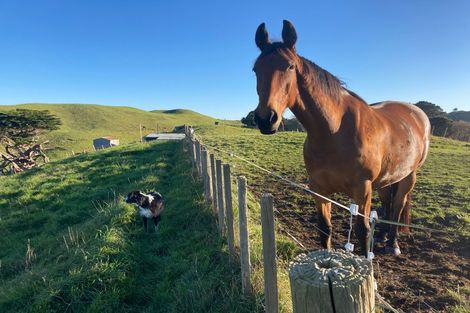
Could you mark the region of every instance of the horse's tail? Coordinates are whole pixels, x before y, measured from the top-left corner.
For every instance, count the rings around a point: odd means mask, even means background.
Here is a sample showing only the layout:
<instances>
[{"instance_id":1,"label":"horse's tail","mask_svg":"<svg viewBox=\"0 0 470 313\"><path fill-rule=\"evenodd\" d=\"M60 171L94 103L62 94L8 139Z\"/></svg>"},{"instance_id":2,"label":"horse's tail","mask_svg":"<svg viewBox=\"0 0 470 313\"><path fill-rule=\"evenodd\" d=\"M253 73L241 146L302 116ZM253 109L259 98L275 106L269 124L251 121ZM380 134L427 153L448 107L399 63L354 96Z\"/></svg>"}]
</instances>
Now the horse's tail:
<instances>
[{"instance_id":1,"label":"horse's tail","mask_svg":"<svg viewBox=\"0 0 470 313\"><path fill-rule=\"evenodd\" d=\"M401 216L400 222L404 223L405 224L410 224L411 220L411 192L407 194L405 203ZM400 226L399 229L402 232L409 232L409 227L407 226Z\"/></svg>"}]
</instances>

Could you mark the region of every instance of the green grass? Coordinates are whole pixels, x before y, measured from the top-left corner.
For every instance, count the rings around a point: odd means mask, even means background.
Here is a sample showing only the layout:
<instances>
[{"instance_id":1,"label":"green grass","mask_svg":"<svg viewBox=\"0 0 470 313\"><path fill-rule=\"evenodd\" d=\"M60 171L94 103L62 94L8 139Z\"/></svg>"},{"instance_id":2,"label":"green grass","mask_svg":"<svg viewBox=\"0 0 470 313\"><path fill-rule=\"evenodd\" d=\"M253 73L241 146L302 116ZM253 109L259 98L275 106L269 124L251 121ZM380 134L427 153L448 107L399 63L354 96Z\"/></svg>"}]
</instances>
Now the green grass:
<instances>
[{"instance_id":1,"label":"green grass","mask_svg":"<svg viewBox=\"0 0 470 313\"><path fill-rule=\"evenodd\" d=\"M0 106L0 110L7 110L19 108L39 110L47 110L60 118L63 124L60 129L45 135L43 140L50 140L50 146L54 148L49 154L54 159L60 158L71 155L72 150L76 152L92 151L92 140L97 137L108 136L119 139L121 145L140 141L140 134L139 125L144 126L143 135L157 131L171 131L176 125L189 124L198 126L214 124L215 119L189 110L153 111L149 112L129 107L119 107L83 104L24 104L11 106Z\"/></svg>"},{"instance_id":2,"label":"green grass","mask_svg":"<svg viewBox=\"0 0 470 313\"><path fill-rule=\"evenodd\" d=\"M169 142L149 145L134 145L86 154L51 163L24 173L9 177L0 177L0 239L0 312L252 312L260 310L253 299L246 299L241 296L238 268L229 264L223 241L218 236L210 210L203 205L201 184L193 180L188 156L180 143ZM161 191L167 200L159 234L154 235L145 234L134 206L124 203L123 196L134 189Z\"/></svg>"},{"instance_id":3,"label":"green grass","mask_svg":"<svg viewBox=\"0 0 470 313\"><path fill-rule=\"evenodd\" d=\"M204 143L215 153L216 157L232 165L234 175L243 175L248 177L248 182L252 194L249 203L250 214L252 218L250 225L252 234L252 261L255 266L255 286L262 297L261 242L258 201L261 192L270 192L283 196L277 200L288 202L288 207L293 210L305 214L316 215L312 203L306 202L304 193L288 186L243 162L211 148L215 147L232 152L268 169L300 183L306 183L307 179L302 152L305 133L285 132L270 136L261 135L257 130L235 127L227 127L227 131L223 134L215 127L205 127L197 133ZM412 222L437 229L443 229L448 233L441 239L448 243L468 242L470 234L470 168L467 163L470 158L470 147L468 143L434 137L431 146L427 161L418 173L418 183L413 193ZM277 232L277 240L281 312L291 312L290 292L287 274L287 266L292 257L300 252L295 243L281 232ZM468 303L453 297L457 304L455 308L456 312L461 308L468 308ZM334 198L347 205L351 200L338 194ZM335 208L334 210L343 215L341 219L347 218L347 213ZM374 205L378 206L378 200L375 196ZM337 243L334 232L333 241Z\"/></svg>"},{"instance_id":4,"label":"green grass","mask_svg":"<svg viewBox=\"0 0 470 313\"><path fill-rule=\"evenodd\" d=\"M0 311L107 311L116 310L126 312L248 312L259 311L263 298L263 282L259 192L279 192L278 182L235 158L216 152L216 157L232 165L233 176L240 174L247 176L249 188L248 198L251 254L255 299L246 299L240 296L238 266L228 266L225 239L219 239L209 209L205 207L200 196L203 187L191 178L189 165L179 144L173 143L158 145L135 145L64 159L13 177L0 177L0 239ZM229 121L215 127L213 119L182 110L144 112L137 109L78 105L33 105L27 108L48 109L65 121L60 130L49 135L50 141L66 150L80 151L90 145L92 138L104 135L118 136L123 144L138 141L140 121L149 129L157 120L161 128L185 123L197 126L196 133L209 145L229 150L297 182L306 183L302 152L305 133L287 132L265 137L252 129L241 128L239 122ZM451 242L463 237L467 243L470 235L470 169L468 165L470 146L466 143L434 137L428 159L418 175L418 182L413 195L412 221L430 227L449 230L451 234L444 240ZM159 236L155 237L144 235L133 207L122 203L122 196L131 189L158 189L168 197L167 209ZM292 312L287 273L288 264L300 251L296 244L281 231L278 223L277 243L279 291L282 312ZM312 203L305 202L305 195L295 189L286 187L280 193L287 196L275 200L288 202L291 210L315 215ZM465 312L468 308L468 287L459 292L449 289L449 295L456 301L455 312ZM66 153L54 151L56 158L63 158ZM350 200L344 197L336 197L347 205Z\"/></svg>"}]
</instances>

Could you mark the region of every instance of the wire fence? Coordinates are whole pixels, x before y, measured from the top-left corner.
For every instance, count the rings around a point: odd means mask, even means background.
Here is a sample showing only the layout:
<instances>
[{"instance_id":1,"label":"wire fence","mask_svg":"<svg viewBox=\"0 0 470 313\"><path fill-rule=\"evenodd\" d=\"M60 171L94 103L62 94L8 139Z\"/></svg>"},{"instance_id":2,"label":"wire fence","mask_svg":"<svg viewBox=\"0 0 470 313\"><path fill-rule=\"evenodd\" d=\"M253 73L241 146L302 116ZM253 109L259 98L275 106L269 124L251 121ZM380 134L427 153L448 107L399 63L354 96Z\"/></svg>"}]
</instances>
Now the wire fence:
<instances>
[{"instance_id":1,"label":"wire fence","mask_svg":"<svg viewBox=\"0 0 470 313\"><path fill-rule=\"evenodd\" d=\"M370 218L357 211L357 206L352 203L349 207L341 203L312 190L304 185L293 181L273 171L267 169L249 160L230 151L204 143L204 146L215 151L222 153L230 157L235 158L259 170L309 194L316 196L331 203L336 206L348 211L351 215L350 216L348 238L348 243L349 245L352 228L352 217L358 215L364 218ZM381 223L391 225L408 227L430 232L443 233L449 234L453 233L446 230L432 228L416 224L396 222L380 218L375 214L370 220L372 225L372 233L374 230L375 224ZM278 229L289 237L304 251L308 251L306 245L299 239L279 224ZM392 312L403 312L394 308L377 292L376 295L376 299L380 307L385 310ZM405 287L420 304L422 303L425 307L432 312L439 312L425 301L424 301L420 295L417 296L411 288ZM311 226L326 236L330 236L330 235L318 227L318 226L304 218L302 215L294 211L290 211L305 223ZM191 137L203 142L201 138L192 133ZM274 211L277 215L282 216L283 214L276 209ZM370 249L373 251L373 242L371 242ZM370 260L372 262L373 256L373 252Z\"/></svg>"}]
</instances>

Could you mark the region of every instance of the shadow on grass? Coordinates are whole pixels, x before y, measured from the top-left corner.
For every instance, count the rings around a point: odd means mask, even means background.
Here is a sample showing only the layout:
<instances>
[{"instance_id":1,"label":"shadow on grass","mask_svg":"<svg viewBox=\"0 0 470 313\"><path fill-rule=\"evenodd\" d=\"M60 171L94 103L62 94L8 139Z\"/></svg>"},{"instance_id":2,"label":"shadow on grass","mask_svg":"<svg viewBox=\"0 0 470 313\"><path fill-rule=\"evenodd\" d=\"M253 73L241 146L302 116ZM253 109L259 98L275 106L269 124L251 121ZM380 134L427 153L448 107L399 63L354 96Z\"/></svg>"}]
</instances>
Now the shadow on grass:
<instances>
[{"instance_id":1,"label":"shadow on grass","mask_svg":"<svg viewBox=\"0 0 470 313\"><path fill-rule=\"evenodd\" d=\"M240 294L239 273L235 266L229 265L224 245L217 234L210 211L204 207L200 195L202 186L191 179L189 159L183 153L181 143L168 142L149 145L138 145L78 156L49 164L41 168L11 177L1 177L2 198L0 202L0 238L10 238L0 243L0 311L45 312L55 311L86 312L251 312L260 310L252 299L244 299ZM167 201L160 230L157 235L145 235L134 207L122 202L122 196L133 189L162 191Z\"/></svg>"}]
</instances>

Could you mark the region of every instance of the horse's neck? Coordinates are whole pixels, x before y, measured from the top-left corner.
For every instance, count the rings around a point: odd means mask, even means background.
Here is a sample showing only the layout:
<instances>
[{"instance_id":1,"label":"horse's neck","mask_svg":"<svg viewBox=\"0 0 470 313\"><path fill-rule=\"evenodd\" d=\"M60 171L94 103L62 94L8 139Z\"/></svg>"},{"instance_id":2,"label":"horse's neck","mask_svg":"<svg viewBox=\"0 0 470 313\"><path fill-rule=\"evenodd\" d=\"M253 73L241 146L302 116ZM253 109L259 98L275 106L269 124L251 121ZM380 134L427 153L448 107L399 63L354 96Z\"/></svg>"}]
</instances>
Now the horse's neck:
<instances>
[{"instance_id":1,"label":"horse's neck","mask_svg":"<svg viewBox=\"0 0 470 313\"><path fill-rule=\"evenodd\" d=\"M296 104L292 109L293 113L299 121L304 127L307 132L308 136L315 140L326 140L337 132L341 124L341 121L345 111L342 99L333 99L329 96L322 93L321 91L313 92L304 88L299 88L299 98Z\"/></svg>"}]
</instances>

